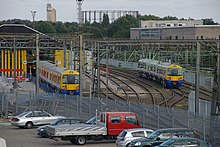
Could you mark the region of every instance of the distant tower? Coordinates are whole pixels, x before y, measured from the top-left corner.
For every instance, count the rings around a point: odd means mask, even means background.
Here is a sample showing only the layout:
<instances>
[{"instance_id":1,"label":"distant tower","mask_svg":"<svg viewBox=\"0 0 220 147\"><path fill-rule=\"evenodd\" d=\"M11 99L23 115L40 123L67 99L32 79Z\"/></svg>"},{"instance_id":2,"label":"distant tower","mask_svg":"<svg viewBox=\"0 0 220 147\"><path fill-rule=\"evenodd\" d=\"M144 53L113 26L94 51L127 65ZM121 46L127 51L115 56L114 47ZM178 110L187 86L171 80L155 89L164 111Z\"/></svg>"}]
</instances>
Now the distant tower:
<instances>
[{"instance_id":1,"label":"distant tower","mask_svg":"<svg viewBox=\"0 0 220 147\"><path fill-rule=\"evenodd\" d=\"M77 7L78 13L78 20L80 26L82 23L82 4L84 0L75 0L77 1L78 9Z\"/></svg>"},{"instance_id":2,"label":"distant tower","mask_svg":"<svg viewBox=\"0 0 220 147\"><path fill-rule=\"evenodd\" d=\"M54 22L56 22L56 9L52 8L52 7L50 3L48 3L46 8L47 12L47 21Z\"/></svg>"}]
</instances>

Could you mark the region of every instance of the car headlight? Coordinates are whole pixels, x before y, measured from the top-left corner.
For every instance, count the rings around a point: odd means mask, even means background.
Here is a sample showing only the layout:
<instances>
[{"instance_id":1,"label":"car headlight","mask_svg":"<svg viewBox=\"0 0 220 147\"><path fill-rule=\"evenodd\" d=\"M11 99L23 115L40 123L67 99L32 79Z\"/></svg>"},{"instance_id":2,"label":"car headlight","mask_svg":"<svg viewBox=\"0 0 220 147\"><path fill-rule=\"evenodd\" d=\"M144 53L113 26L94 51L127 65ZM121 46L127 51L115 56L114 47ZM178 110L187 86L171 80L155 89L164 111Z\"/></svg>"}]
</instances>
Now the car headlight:
<instances>
[{"instance_id":1,"label":"car headlight","mask_svg":"<svg viewBox=\"0 0 220 147\"><path fill-rule=\"evenodd\" d=\"M142 145L141 144L141 142L137 142L133 145L138 146Z\"/></svg>"},{"instance_id":2,"label":"car headlight","mask_svg":"<svg viewBox=\"0 0 220 147\"><path fill-rule=\"evenodd\" d=\"M44 131L44 129L40 129L40 131Z\"/></svg>"}]
</instances>

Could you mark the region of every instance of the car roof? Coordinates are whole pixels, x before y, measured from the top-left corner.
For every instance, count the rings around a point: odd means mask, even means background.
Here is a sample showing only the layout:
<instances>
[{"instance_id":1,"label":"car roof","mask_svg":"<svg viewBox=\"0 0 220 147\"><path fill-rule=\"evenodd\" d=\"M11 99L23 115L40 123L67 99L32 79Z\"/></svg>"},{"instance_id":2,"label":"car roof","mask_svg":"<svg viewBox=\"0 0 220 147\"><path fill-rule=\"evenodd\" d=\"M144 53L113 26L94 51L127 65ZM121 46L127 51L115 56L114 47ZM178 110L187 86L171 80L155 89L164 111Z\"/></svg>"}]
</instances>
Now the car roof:
<instances>
[{"instance_id":1,"label":"car roof","mask_svg":"<svg viewBox=\"0 0 220 147\"><path fill-rule=\"evenodd\" d=\"M153 132L155 130L144 128L135 128L131 129L127 129L123 131L129 132L142 131L148 131Z\"/></svg>"}]
</instances>

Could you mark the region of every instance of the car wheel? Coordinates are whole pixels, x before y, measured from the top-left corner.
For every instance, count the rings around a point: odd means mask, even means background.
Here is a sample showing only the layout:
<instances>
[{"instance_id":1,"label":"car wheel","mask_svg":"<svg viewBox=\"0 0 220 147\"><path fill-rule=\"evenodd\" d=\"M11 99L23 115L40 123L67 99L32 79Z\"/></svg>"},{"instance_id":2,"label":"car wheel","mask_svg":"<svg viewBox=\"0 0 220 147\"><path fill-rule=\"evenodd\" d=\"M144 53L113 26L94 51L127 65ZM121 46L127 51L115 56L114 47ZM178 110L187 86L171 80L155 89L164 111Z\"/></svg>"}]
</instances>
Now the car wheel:
<instances>
[{"instance_id":1,"label":"car wheel","mask_svg":"<svg viewBox=\"0 0 220 147\"><path fill-rule=\"evenodd\" d=\"M29 129L33 127L33 123L32 122L28 122L25 124L25 128Z\"/></svg>"},{"instance_id":2,"label":"car wheel","mask_svg":"<svg viewBox=\"0 0 220 147\"><path fill-rule=\"evenodd\" d=\"M86 142L86 137L84 136L77 136L75 139L76 144L80 145L84 145Z\"/></svg>"}]
</instances>

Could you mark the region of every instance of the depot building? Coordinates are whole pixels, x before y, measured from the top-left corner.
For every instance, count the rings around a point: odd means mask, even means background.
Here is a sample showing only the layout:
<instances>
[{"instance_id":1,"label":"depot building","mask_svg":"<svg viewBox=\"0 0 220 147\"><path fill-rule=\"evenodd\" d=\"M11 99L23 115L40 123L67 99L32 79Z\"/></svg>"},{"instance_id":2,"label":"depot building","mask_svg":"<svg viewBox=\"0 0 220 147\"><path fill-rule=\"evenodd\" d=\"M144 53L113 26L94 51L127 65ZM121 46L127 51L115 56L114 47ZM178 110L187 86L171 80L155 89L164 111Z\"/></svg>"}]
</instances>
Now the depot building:
<instances>
[{"instance_id":1,"label":"depot building","mask_svg":"<svg viewBox=\"0 0 220 147\"><path fill-rule=\"evenodd\" d=\"M130 28L130 38L133 39L220 39L220 25L197 25L193 26L179 26L171 27L173 26L167 27L155 27L137 28Z\"/></svg>"}]
</instances>

